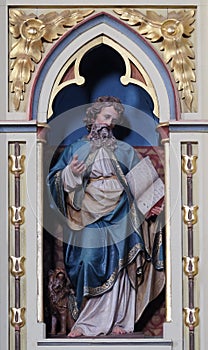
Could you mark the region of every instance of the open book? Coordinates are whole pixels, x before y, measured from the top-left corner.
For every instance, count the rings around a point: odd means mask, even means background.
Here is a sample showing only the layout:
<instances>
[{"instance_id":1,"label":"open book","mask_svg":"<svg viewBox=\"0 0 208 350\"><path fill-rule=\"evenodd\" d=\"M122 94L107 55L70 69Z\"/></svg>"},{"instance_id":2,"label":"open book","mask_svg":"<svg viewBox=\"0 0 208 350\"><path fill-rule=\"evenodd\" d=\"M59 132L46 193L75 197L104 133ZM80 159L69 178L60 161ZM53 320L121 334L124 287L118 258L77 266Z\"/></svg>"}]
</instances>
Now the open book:
<instances>
[{"instance_id":1,"label":"open book","mask_svg":"<svg viewBox=\"0 0 208 350\"><path fill-rule=\"evenodd\" d=\"M164 196L164 184L154 167L149 157L149 155L141 160L138 164L127 173L126 178L132 193L136 201L138 208L145 216L149 210Z\"/></svg>"}]
</instances>

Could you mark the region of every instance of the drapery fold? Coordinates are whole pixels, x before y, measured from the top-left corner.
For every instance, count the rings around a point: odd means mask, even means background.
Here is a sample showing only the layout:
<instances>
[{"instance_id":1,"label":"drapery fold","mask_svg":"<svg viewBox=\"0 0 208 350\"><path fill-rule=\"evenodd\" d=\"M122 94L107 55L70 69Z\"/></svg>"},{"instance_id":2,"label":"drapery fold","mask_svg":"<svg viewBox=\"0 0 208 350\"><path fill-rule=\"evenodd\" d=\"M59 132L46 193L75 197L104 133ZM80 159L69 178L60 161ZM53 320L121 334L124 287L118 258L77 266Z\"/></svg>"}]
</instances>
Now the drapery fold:
<instances>
[{"instance_id":1,"label":"drapery fold","mask_svg":"<svg viewBox=\"0 0 208 350\"><path fill-rule=\"evenodd\" d=\"M164 266L162 252L162 240L156 239L158 222L147 222L136 206L125 178L126 173L133 168L139 160L137 155L133 148L119 140L114 152L107 150L108 156L112 163L114 172L123 188L119 194L119 200L115 200L103 214L94 218L75 229L70 226L69 219L63 220L66 271L75 289L78 305L80 309L84 297L90 297L101 295L110 290L114 285L121 271L126 268L131 285L136 291L136 313L135 320L138 320L148 303L158 295L164 286L165 279L163 270ZM78 216L86 197L86 193L89 192L89 182L92 166L99 151L91 152L89 140L83 139L66 148L56 165L52 168L48 178L48 184L51 195L51 205L53 209L60 210L65 217L69 212L66 205L73 207ZM77 186L73 191L65 193L62 175L62 171L71 161L74 154L78 154L79 160L86 163L86 171L82 179L82 184ZM70 196L74 197L67 201L65 197ZM92 206L89 212L95 213ZM157 242L161 242L160 247Z\"/></svg>"}]
</instances>

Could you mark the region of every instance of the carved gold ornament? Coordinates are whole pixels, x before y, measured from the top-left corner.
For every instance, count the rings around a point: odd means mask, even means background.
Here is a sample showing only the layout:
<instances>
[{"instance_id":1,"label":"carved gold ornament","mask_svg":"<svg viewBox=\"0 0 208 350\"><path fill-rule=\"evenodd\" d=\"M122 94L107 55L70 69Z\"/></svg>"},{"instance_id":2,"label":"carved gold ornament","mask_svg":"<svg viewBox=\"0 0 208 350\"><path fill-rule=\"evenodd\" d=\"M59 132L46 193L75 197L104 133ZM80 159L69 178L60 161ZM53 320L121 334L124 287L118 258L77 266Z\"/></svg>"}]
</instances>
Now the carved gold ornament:
<instances>
[{"instance_id":1,"label":"carved gold ornament","mask_svg":"<svg viewBox=\"0 0 208 350\"><path fill-rule=\"evenodd\" d=\"M24 173L24 165L25 155L18 155L20 156L14 155L9 155L9 170L14 174L20 174Z\"/></svg>"},{"instance_id":2,"label":"carved gold ornament","mask_svg":"<svg viewBox=\"0 0 208 350\"><path fill-rule=\"evenodd\" d=\"M184 256L183 259L184 267L184 271L186 275L190 278L191 278L195 277L198 273L198 265L199 257L197 256L192 257Z\"/></svg>"},{"instance_id":3,"label":"carved gold ornament","mask_svg":"<svg viewBox=\"0 0 208 350\"><path fill-rule=\"evenodd\" d=\"M176 83L178 83L178 90L181 91L181 96L190 112L192 110L193 94L194 91L193 84L196 80L194 71L195 67L193 59L195 58L193 47L193 45L189 39L194 28L192 25L195 20L194 18L195 10L190 10L172 11L167 14L167 18L152 11L147 11L146 15L135 9L124 8L113 10L120 15L120 18L128 22L130 26L138 25L138 31L153 43L161 41L160 50L163 51L165 62L170 64L170 68L172 72Z\"/></svg>"},{"instance_id":4,"label":"carved gold ornament","mask_svg":"<svg viewBox=\"0 0 208 350\"><path fill-rule=\"evenodd\" d=\"M192 329L198 326L199 324L199 311L200 311L198 307L194 308L191 308L188 307L184 308L184 321L186 326Z\"/></svg>"},{"instance_id":5,"label":"carved gold ornament","mask_svg":"<svg viewBox=\"0 0 208 350\"><path fill-rule=\"evenodd\" d=\"M16 327L19 328L23 327L25 324L25 310L24 306L23 308L17 308L13 307L12 309L11 307L11 322L12 326L16 328Z\"/></svg>"},{"instance_id":6,"label":"carved gold ornament","mask_svg":"<svg viewBox=\"0 0 208 350\"><path fill-rule=\"evenodd\" d=\"M184 205L182 206L183 212L183 219L185 224L188 225L193 225L197 223L198 219L197 210L199 209L198 205L188 206L189 205Z\"/></svg>"},{"instance_id":7,"label":"carved gold ornament","mask_svg":"<svg viewBox=\"0 0 208 350\"><path fill-rule=\"evenodd\" d=\"M24 211L25 213L25 207L21 206L17 207L16 206L12 206L8 209L10 209L11 215L11 222L13 225L18 224L20 225L24 224L25 220Z\"/></svg>"},{"instance_id":8,"label":"carved gold ornament","mask_svg":"<svg viewBox=\"0 0 208 350\"><path fill-rule=\"evenodd\" d=\"M14 95L13 101L15 110L18 110L20 105L20 101L24 99L25 85L31 80L31 72L34 72L36 64L41 60L44 49L43 41L51 43L65 33L68 27L72 27L82 20L87 16L93 12L93 10L65 10L60 13L54 12L50 12L45 14L41 14L38 18L35 14L27 14L23 11L14 9L11 9L9 13L10 32L15 40L10 52L10 58L13 60L10 67L11 69L10 79L11 85L11 91Z\"/></svg>"},{"instance_id":9,"label":"carved gold ornament","mask_svg":"<svg viewBox=\"0 0 208 350\"><path fill-rule=\"evenodd\" d=\"M11 274L15 277L20 277L24 275L25 273L24 265L25 257L23 256L20 257L10 256L11 264Z\"/></svg>"},{"instance_id":10,"label":"carved gold ornament","mask_svg":"<svg viewBox=\"0 0 208 350\"><path fill-rule=\"evenodd\" d=\"M196 173L197 169L197 165L196 162L198 158L196 155L192 155L190 156L186 155L182 155L182 168L184 172L188 175L192 175Z\"/></svg>"}]
</instances>

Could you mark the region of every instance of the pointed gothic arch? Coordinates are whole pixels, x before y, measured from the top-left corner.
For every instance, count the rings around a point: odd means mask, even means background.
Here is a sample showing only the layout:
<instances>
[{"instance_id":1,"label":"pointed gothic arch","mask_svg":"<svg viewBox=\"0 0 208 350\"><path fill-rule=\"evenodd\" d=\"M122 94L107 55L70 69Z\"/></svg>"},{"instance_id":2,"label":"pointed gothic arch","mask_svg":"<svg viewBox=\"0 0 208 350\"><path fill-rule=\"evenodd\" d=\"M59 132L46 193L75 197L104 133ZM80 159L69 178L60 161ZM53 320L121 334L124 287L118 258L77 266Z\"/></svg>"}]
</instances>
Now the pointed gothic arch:
<instances>
[{"instance_id":1,"label":"pointed gothic arch","mask_svg":"<svg viewBox=\"0 0 208 350\"><path fill-rule=\"evenodd\" d=\"M40 124L49 122L51 115L50 109L55 98L60 91L64 90L64 85L69 86L69 80L66 79L66 85L63 78L71 71L66 69L72 67L78 56L79 64L84 55L80 53L85 45L91 45L91 48L98 47L100 39L100 44L105 45L115 49L114 45L109 45L109 42L113 43L125 51L124 60L126 68L129 64L129 57L125 52L129 52L135 59L138 64L137 71L140 72L143 78L150 83L151 88L145 88L145 84L142 84L142 78L135 84L147 92L157 105L156 110L161 123L174 119L179 119L179 111L176 91L170 75L166 67L156 52L141 36L115 18L108 14L103 13L94 16L84 21L68 32L62 37L59 40L50 51L42 63L36 76L31 93L29 112L30 119L36 119ZM83 82L83 78L78 69L74 69L75 85L82 86ZM123 80L131 83L133 82L129 80L133 77L125 72ZM86 49L85 53L90 51Z\"/></svg>"},{"instance_id":2,"label":"pointed gothic arch","mask_svg":"<svg viewBox=\"0 0 208 350\"><path fill-rule=\"evenodd\" d=\"M45 123L50 115L50 106L51 94L54 94L53 88L60 71L64 66L76 53L81 48L87 43L91 43L99 37L102 38L106 37L125 49L137 60L143 69L151 84L152 95L154 100L157 100L158 111L157 112L161 122L165 122L171 119L179 120L179 104L176 90L170 74L166 66L160 57L149 43L138 33L126 25L118 19L107 13L102 12L86 19L77 25L60 38L58 42L54 45L45 58L40 66L32 87L28 114L30 119L37 119L38 122ZM75 69L75 79L78 84L83 84L83 78L79 76L77 69ZM127 78L128 72L124 78L125 84L129 82Z\"/></svg>"}]
</instances>

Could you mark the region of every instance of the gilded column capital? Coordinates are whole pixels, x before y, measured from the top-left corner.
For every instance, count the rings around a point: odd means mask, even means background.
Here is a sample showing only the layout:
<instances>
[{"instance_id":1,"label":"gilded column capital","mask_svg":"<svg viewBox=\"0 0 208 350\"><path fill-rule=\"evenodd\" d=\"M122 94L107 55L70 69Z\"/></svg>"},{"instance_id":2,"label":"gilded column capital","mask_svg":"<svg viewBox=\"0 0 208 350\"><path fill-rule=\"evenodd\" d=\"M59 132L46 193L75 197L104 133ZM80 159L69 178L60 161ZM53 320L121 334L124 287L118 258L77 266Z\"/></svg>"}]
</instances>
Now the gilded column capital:
<instances>
[{"instance_id":1,"label":"gilded column capital","mask_svg":"<svg viewBox=\"0 0 208 350\"><path fill-rule=\"evenodd\" d=\"M169 142L169 123L167 122L163 123L159 123L158 127L157 125L157 130L159 133L161 137L161 143L163 144Z\"/></svg>"}]
</instances>

